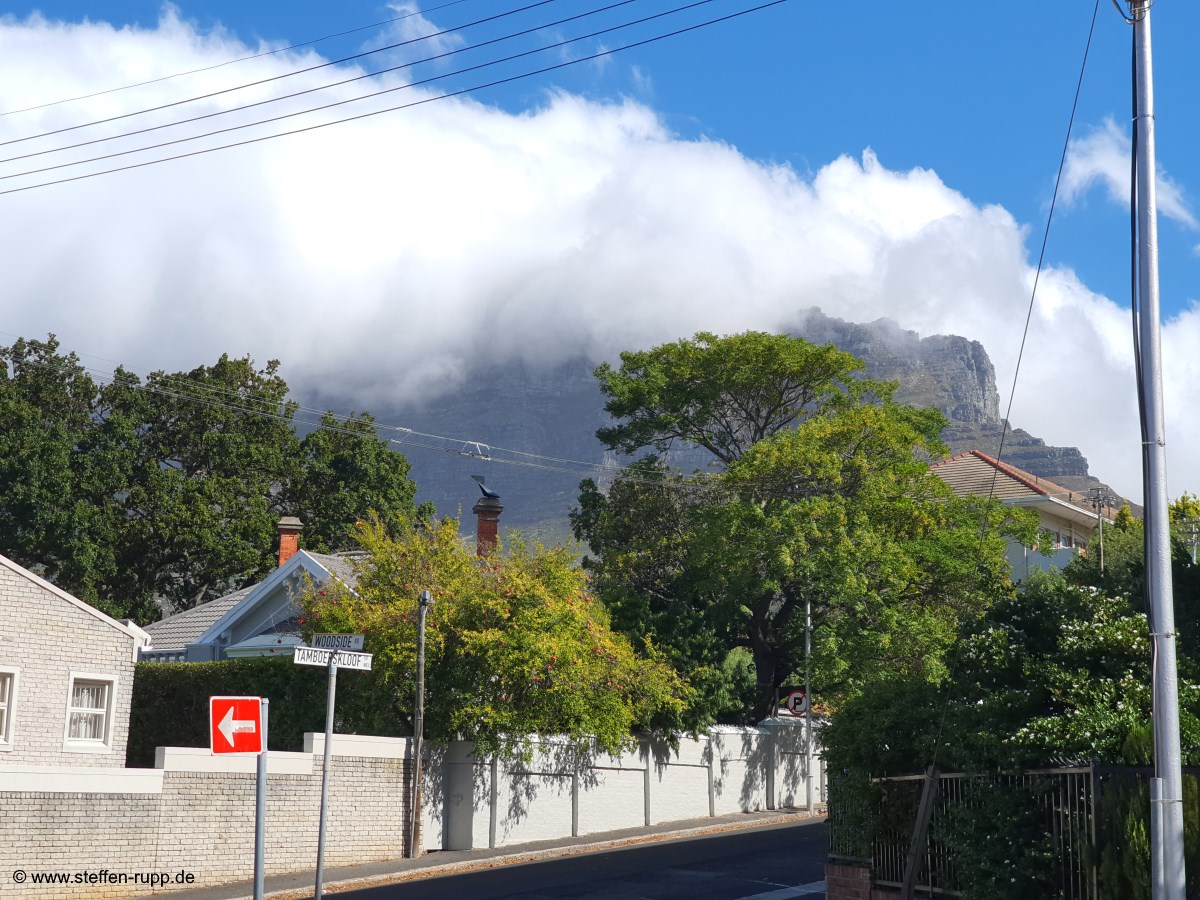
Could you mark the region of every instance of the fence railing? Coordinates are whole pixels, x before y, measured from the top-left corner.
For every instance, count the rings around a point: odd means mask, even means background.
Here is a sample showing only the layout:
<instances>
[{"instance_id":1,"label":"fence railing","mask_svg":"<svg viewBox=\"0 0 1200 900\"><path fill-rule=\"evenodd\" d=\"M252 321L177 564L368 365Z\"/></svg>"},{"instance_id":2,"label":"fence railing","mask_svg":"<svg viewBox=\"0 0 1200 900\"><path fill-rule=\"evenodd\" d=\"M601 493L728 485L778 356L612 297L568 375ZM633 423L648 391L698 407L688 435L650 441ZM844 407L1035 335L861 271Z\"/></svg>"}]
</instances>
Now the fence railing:
<instances>
[{"instance_id":1,"label":"fence railing","mask_svg":"<svg viewBox=\"0 0 1200 900\"><path fill-rule=\"evenodd\" d=\"M1134 900L1149 895L1148 823L1149 817L1148 768L1091 766L981 775L944 772L936 776L933 810L917 873L917 896L960 896L981 873L1004 878L1004 865L1011 865L1015 895L1021 883L1038 886L1036 896L1066 900ZM830 861L870 866L876 887L901 887L925 775L873 779L829 778ZM1200 769L1185 769L1185 839L1190 897L1200 895Z\"/></svg>"}]
</instances>

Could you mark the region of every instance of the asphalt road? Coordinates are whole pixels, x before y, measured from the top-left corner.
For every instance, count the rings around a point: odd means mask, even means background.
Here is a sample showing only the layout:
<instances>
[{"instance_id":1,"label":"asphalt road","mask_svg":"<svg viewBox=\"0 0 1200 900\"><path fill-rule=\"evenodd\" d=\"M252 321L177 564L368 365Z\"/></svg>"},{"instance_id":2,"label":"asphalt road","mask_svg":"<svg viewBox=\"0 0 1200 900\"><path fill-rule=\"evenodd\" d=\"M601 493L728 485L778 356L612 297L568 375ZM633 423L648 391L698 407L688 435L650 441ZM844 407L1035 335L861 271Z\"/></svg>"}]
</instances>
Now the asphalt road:
<instances>
[{"instance_id":1,"label":"asphalt road","mask_svg":"<svg viewBox=\"0 0 1200 900\"><path fill-rule=\"evenodd\" d=\"M823 898L823 892L794 890L823 880L827 846L826 828L823 821L755 828L734 833L663 842L414 881L341 893L336 896L364 900L560 900L744 900L788 900L792 897Z\"/></svg>"}]
</instances>

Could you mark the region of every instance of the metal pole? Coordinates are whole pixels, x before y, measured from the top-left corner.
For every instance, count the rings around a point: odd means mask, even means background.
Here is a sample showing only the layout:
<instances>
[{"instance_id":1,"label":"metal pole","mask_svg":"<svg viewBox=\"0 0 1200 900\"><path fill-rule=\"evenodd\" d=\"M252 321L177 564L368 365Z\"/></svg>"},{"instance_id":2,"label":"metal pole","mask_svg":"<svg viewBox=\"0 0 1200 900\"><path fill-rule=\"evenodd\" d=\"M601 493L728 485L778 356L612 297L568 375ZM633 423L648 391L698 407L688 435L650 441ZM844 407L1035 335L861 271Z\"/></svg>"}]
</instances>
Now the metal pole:
<instances>
[{"instance_id":1,"label":"metal pole","mask_svg":"<svg viewBox=\"0 0 1200 900\"><path fill-rule=\"evenodd\" d=\"M414 715L414 773L412 785L409 857L414 858L420 856L421 779L423 744L424 694L425 641L426 615L432 602L431 593L427 590L420 592L418 610L417 660L417 674L416 701Z\"/></svg>"},{"instance_id":2,"label":"metal pole","mask_svg":"<svg viewBox=\"0 0 1200 900\"><path fill-rule=\"evenodd\" d=\"M1137 177L1139 247L1140 347L1142 366L1142 387L1146 417L1145 462L1146 549L1145 573L1151 612L1151 633L1153 644L1153 713L1155 729L1155 774L1163 781L1161 849L1164 867L1164 889L1154 900L1185 900L1185 878L1181 764L1176 651L1166 475L1165 431L1162 395L1156 197L1156 174L1150 12L1151 0L1131 0L1130 8L1135 30Z\"/></svg>"},{"instance_id":3,"label":"metal pole","mask_svg":"<svg viewBox=\"0 0 1200 900\"><path fill-rule=\"evenodd\" d=\"M261 749L257 759L255 821L254 881L253 900L263 900L265 872L264 866L265 828L265 809L267 782L268 727L269 699L260 697L261 723Z\"/></svg>"},{"instance_id":4,"label":"metal pole","mask_svg":"<svg viewBox=\"0 0 1200 900\"><path fill-rule=\"evenodd\" d=\"M813 799L812 766L813 757L812 748L812 700L810 678L811 638L812 625L811 612L811 601L806 599L805 614L806 627L805 634L805 689L806 711L805 734L805 754L806 810L811 813L814 807Z\"/></svg>"},{"instance_id":5,"label":"metal pole","mask_svg":"<svg viewBox=\"0 0 1200 900\"><path fill-rule=\"evenodd\" d=\"M329 781L330 773L337 672L337 650L330 651L328 667L327 709L321 791L315 887L314 897L318 900L322 897Z\"/></svg>"}]
</instances>

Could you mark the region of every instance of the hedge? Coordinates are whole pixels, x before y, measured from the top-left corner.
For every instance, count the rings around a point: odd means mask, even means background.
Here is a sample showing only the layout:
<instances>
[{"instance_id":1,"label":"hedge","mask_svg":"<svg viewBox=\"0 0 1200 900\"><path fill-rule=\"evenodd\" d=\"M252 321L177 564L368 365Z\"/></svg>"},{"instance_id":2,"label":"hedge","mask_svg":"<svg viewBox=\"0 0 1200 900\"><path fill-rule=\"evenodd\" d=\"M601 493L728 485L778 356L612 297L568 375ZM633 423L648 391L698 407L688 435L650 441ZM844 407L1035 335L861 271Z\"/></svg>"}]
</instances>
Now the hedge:
<instances>
[{"instance_id":1,"label":"hedge","mask_svg":"<svg viewBox=\"0 0 1200 900\"><path fill-rule=\"evenodd\" d=\"M138 663L135 670L126 765L132 767L154 767L157 746L209 747L209 696L261 696L270 699L268 738L270 750L302 751L304 732L324 732L326 711L327 677L325 669L297 665L284 656L197 663ZM343 670L338 673L334 728L337 732L391 736L412 734L408 714L396 695L375 673Z\"/></svg>"}]
</instances>

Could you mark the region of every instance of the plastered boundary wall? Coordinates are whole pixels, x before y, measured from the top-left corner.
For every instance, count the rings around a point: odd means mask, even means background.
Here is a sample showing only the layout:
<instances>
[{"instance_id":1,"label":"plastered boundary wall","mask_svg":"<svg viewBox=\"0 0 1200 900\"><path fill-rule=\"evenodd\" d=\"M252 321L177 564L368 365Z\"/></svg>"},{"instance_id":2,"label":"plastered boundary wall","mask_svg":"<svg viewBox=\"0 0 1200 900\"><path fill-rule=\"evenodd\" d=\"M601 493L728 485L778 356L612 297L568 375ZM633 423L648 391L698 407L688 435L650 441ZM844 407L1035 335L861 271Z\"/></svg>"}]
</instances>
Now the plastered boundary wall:
<instances>
[{"instance_id":1,"label":"plastered boundary wall","mask_svg":"<svg viewBox=\"0 0 1200 900\"><path fill-rule=\"evenodd\" d=\"M803 730L791 722L757 729L718 729L697 740L683 738L675 745L645 740L621 756L591 755L583 759L554 738L536 740L528 763L475 759L469 742L430 747L422 803L422 843L427 850L496 847L733 812L805 805ZM0 896L28 898L109 898L147 894L148 886L134 882L135 873L191 874L193 881L161 887L166 890L249 880L253 873L255 757L212 755L206 749L159 748L155 769L80 769L0 766ZM411 739L337 735L333 739L326 855L327 867L398 858L406 853ZM315 866L324 735L309 735L303 753L269 752L265 864L268 874L313 870ZM125 883L75 882L101 870L126 875ZM72 883L34 884L34 872L68 874ZM814 766L814 800L823 796L819 765ZM29 874L24 884L13 881L18 868Z\"/></svg>"},{"instance_id":2,"label":"plastered boundary wall","mask_svg":"<svg viewBox=\"0 0 1200 900\"><path fill-rule=\"evenodd\" d=\"M485 760L474 757L469 743L450 744L436 769L444 783L438 793L443 799L441 824L443 847L453 850L498 847L740 812L806 806L804 731L800 723L777 719L758 728L716 728L698 739L682 738L675 744L643 739L635 749L618 755L596 754L582 760L563 741L550 738L536 739L529 761ZM812 796L815 804L821 802L824 786L819 754L814 755Z\"/></svg>"}]
</instances>

